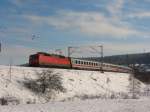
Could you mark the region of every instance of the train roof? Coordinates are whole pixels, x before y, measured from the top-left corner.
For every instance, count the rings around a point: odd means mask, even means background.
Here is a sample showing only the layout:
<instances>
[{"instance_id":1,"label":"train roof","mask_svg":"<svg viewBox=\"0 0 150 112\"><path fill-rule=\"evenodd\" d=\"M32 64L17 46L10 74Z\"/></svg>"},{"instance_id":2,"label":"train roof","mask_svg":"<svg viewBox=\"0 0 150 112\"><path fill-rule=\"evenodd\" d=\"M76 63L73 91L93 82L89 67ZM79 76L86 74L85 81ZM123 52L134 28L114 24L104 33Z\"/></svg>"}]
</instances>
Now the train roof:
<instances>
[{"instance_id":1,"label":"train roof","mask_svg":"<svg viewBox=\"0 0 150 112\"><path fill-rule=\"evenodd\" d=\"M88 60L88 59L76 58L71 58L76 60L83 61L93 62L100 63L98 61Z\"/></svg>"},{"instance_id":2,"label":"train roof","mask_svg":"<svg viewBox=\"0 0 150 112\"><path fill-rule=\"evenodd\" d=\"M56 54L51 54L44 52L37 52L36 54L32 54L34 55L41 54L45 56L51 56L63 58L67 58L65 56Z\"/></svg>"}]
</instances>

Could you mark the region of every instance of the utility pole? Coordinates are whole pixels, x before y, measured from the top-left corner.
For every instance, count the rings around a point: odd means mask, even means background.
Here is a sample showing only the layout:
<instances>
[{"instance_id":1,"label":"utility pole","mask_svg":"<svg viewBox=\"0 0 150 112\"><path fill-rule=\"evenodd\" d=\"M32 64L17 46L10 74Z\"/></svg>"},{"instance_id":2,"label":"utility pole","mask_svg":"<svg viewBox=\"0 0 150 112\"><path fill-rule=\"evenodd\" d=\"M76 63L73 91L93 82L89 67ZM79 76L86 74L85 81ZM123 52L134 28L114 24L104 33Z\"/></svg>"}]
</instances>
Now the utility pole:
<instances>
[{"instance_id":1,"label":"utility pole","mask_svg":"<svg viewBox=\"0 0 150 112\"><path fill-rule=\"evenodd\" d=\"M98 46L100 47L100 52L101 50L100 55L101 55L101 59L100 62L101 60L101 65L100 70L101 68L101 73L104 73L103 68L103 45Z\"/></svg>"},{"instance_id":2,"label":"utility pole","mask_svg":"<svg viewBox=\"0 0 150 112\"><path fill-rule=\"evenodd\" d=\"M126 63L128 67L129 65L129 55L127 53L126 58Z\"/></svg>"},{"instance_id":3,"label":"utility pole","mask_svg":"<svg viewBox=\"0 0 150 112\"><path fill-rule=\"evenodd\" d=\"M12 73L12 62L13 64L12 60L13 61L11 57L10 60L9 65L10 63L9 67L10 65L9 70L9 79L11 83Z\"/></svg>"},{"instance_id":4,"label":"utility pole","mask_svg":"<svg viewBox=\"0 0 150 112\"><path fill-rule=\"evenodd\" d=\"M134 99L136 97L135 94L135 84L134 73L130 75L132 75L132 98Z\"/></svg>"},{"instance_id":5,"label":"utility pole","mask_svg":"<svg viewBox=\"0 0 150 112\"><path fill-rule=\"evenodd\" d=\"M70 57L71 53L71 48L73 47L68 47L68 57Z\"/></svg>"},{"instance_id":6,"label":"utility pole","mask_svg":"<svg viewBox=\"0 0 150 112\"><path fill-rule=\"evenodd\" d=\"M70 46L69 48L68 46L68 57L72 57L70 56L76 51L74 50L81 47L74 47Z\"/></svg>"},{"instance_id":7,"label":"utility pole","mask_svg":"<svg viewBox=\"0 0 150 112\"><path fill-rule=\"evenodd\" d=\"M0 41L0 53L1 51L1 46L2 46Z\"/></svg>"}]
</instances>

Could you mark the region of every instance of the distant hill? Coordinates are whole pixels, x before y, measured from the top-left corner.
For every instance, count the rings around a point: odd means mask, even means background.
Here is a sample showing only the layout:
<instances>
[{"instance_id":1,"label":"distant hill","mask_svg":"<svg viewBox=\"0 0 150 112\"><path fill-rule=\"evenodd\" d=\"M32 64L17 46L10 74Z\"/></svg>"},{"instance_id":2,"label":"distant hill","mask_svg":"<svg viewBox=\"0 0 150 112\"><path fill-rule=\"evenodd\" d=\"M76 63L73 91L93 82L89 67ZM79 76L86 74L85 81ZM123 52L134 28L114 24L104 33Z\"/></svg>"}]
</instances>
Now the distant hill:
<instances>
[{"instance_id":1,"label":"distant hill","mask_svg":"<svg viewBox=\"0 0 150 112\"><path fill-rule=\"evenodd\" d=\"M103 59L104 62L116 64L122 65L137 64L150 64L150 53L141 53L137 54L133 54L119 55L109 56L105 56ZM102 58L97 58L93 57L89 59L95 60L98 61L102 60L100 59Z\"/></svg>"}]
</instances>

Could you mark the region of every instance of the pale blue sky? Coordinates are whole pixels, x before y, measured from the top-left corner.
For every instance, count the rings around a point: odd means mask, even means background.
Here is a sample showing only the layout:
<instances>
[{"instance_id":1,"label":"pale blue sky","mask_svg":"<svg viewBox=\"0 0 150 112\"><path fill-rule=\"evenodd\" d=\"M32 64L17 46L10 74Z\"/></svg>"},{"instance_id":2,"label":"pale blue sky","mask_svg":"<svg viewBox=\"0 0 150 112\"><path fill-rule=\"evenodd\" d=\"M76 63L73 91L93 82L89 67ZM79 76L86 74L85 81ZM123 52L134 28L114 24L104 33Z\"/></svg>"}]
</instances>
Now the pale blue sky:
<instances>
[{"instance_id":1,"label":"pale blue sky","mask_svg":"<svg viewBox=\"0 0 150 112\"><path fill-rule=\"evenodd\" d=\"M104 44L104 55L122 54L131 53L145 52L149 52L150 46L149 44L150 40L150 31L149 33L150 25L150 0L0 0L0 40L3 46L2 51L0 54L0 64L8 64L10 59L13 59L13 64L27 63L29 55L38 51L43 51L50 52L52 48L53 50L60 48L65 50L69 46L91 45ZM32 40L33 35L39 37Z\"/></svg>"}]
</instances>

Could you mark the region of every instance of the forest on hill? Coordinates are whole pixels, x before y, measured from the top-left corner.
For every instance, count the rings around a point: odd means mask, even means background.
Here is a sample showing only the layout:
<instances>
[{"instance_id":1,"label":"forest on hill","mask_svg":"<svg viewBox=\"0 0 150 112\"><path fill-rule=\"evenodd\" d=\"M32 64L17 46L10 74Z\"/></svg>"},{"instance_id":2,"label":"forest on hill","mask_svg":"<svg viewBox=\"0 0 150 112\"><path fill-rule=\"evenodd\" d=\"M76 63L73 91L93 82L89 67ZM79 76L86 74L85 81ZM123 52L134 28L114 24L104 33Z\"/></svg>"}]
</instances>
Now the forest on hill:
<instances>
[{"instance_id":1,"label":"forest on hill","mask_svg":"<svg viewBox=\"0 0 150 112\"><path fill-rule=\"evenodd\" d=\"M137 54L130 54L120 55L106 56L102 58L104 59L93 57L89 59L91 59L97 61L103 60L103 62L111 63L116 64L123 65L138 64L150 64L150 53L141 53Z\"/></svg>"}]
</instances>

